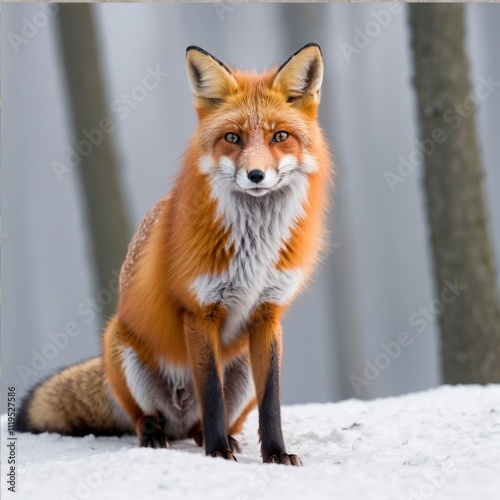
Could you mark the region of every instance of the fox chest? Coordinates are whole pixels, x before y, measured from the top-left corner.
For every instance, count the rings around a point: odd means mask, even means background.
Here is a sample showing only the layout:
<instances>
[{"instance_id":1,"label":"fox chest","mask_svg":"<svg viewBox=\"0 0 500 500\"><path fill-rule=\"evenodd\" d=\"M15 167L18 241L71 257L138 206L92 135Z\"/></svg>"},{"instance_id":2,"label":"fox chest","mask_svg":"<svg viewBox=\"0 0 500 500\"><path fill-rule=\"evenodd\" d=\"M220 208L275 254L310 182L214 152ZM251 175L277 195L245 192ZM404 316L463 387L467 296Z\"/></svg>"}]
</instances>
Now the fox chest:
<instances>
[{"instance_id":1,"label":"fox chest","mask_svg":"<svg viewBox=\"0 0 500 500\"><path fill-rule=\"evenodd\" d=\"M194 287L200 305L221 304L227 311L227 316L221 332L223 344L228 344L237 337L245 327L253 311L261 304L269 302L281 305L285 305L293 298L303 279L303 273L300 268L282 271L277 269L272 261L262 262L259 256L241 255L237 253L232 260L227 272L216 275L202 275L195 280Z\"/></svg>"},{"instance_id":2,"label":"fox chest","mask_svg":"<svg viewBox=\"0 0 500 500\"><path fill-rule=\"evenodd\" d=\"M226 218L226 223L232 232L227 246L234 248L234 253L225 272L218 274L205 274L197 276L192 284L192 288L200 305L219 304L226 308L227 314L221 333L223 344L232 343L244 329L253 311L261 304L268 302L280 305L286 305L291 301L298 290L304 278L304 272L300 266L290 270L281 270L277 268L281 251L290 240L292 231L301 214L301 204L290 207L286 205L286 198L281 197L282 205L267 205L273 200L251 199L243 200L229 212L230 216ZM245 202L252 203L252 206L244 206Z\"/></svg>"}]
</instances>

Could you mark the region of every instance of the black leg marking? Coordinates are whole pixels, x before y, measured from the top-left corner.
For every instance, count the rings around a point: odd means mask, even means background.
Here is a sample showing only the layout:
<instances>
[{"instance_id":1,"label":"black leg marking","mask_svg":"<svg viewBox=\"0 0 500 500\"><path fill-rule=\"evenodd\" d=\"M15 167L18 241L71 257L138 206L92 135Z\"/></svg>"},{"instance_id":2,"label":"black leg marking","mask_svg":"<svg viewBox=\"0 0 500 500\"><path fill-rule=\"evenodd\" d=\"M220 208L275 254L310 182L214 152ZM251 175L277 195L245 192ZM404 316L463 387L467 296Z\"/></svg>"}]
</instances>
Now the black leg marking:
<instances>
[{"instance_id":1,"label":"black leg marking","mask_svg":"<svg viewBox=\"0 0 500 500\"><path fill-rule=\"evenodd\" d=\"M301 465L300 459L295 455L288 455L286 452L282 433L280 403L280 385L279 362L278 345L274 343L271 350L271 358L269 368L269 372L264 395L261 406L259 410L259 432L261 440L261 451L264 462L285 464L290 465Z\"/></svg>"},{"instance_id":2,"label":"black leg marking","mask_svg":"<svg viewBox=\"0 0 500 500\"><path fill-rule=\"evenodd\" d=\"M220 379L218 375L215 360L211 353L207 367L207 377L203 392L203 435L205 443L205 450L207 455L216 456L221 456L227 459L234 459L228 443L227 431L222 387Z\"/></svg>"},{"instance_id":3,"label":"black leg marking","mask_svg":"<svg viewBox=\"0 0 500 500\"><path fill-rule=\"evenodd\" d=\"M282 432L281 423L279 386L279 372L277 347L275 343L271 350L271 358L269 368L269 372L264 395L259 413L259 430L262 443L262 452L264 460L268 457L278 454L283 453L285 449Z\"/></svg>"}]
</instances>

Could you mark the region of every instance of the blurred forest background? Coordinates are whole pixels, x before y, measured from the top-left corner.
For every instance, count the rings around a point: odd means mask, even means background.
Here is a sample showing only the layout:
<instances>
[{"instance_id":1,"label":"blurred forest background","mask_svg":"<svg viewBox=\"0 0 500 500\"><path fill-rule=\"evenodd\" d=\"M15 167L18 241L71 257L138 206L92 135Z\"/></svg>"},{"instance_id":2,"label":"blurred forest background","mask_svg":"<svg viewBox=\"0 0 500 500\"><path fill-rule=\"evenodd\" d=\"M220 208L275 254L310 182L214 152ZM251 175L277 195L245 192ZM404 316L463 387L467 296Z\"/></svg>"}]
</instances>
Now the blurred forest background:
<instances>
[{"instance_id":1,"label":"blurred forest background","mask_svg":"<svg viewBox=\"0 0 500 500\"><path fill-rule=\"evenodd\" d=\"M2 15L2 351L3 390L15 385L18 396L59 368L99 353L101 324L116 296L116 278L129 238L150 206L171 188L182 153L197 122L183 62L187 45L199 45L230 65L259 70L278 65L304 44L314 40L322 45L325 67L320 118L334 152L338 174L331 212L329 252L308 291L298 299L284 321L283 402L333 401L350 397L371 398L425 389L443 383L438 324L448 332L468 320L466 300L476 297L492 311L487 351L498 349L498 295L480 296L481 288L451 274L434 273L434 264L455 259L455 270L474 258L452 252L468 239L439 241L427 221L435 228L448 224L438 215L453 207L461 208L454 220L468 219L467 200L457 195L441 198L440 183L432 179L432 161L439 161L441 141L436 137L432 155L418 138L436 130L431 120L448 112L448 126L458 125L463 150L475 154L470 184L483 180L487 223L497 271L500 267L500 57L500 6L489 4L466 5L464 34L448 23L448 31L439 29L448 12L412 12L408 6L388 4L230 4L96 4L77 12L74 6L4 4ZM458 73L448 72L439 59L427 60L430 48L424 45L432 30L464 37L469 66L452 51L442 51L443 60L458 65ZM471 112L464 101L432 102L432 93L449 74L459 83L456 90L463 98L481 91ZM500 281L492 266L471 266L471 275L485 278L492 290ZM470 240L471 247L489 236L479 229ZM462 153L452 140L444 142L449 155ZM479 331L471 322L468 342L473 346ZM488 263L491 253L486 246L478 261ZM460 24L461 9L445 21ZM448 176L460 170L459 162L450 162ZM473 212L472 223L481 228L482 217ZM82 161L76 166L76 150L80 150Z\"/></svg>"}]
</instances>

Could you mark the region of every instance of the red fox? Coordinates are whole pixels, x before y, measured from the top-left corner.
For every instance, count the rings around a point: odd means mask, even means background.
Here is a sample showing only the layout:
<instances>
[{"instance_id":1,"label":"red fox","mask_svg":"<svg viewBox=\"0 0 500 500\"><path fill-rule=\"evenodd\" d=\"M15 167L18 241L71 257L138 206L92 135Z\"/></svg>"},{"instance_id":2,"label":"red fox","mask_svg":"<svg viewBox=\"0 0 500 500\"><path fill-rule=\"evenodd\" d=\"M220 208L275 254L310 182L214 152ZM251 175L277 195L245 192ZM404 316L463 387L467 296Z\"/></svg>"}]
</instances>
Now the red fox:
<instances>
[{"instance_id":1,"label":"red fox","mask_svg":"<svg viewBox=\"0 0 500 500\"><path fill-rule=\"evenodd\" d=\"M280 414L280 373L282 345L280 318L311 276L323 245L325 212L333 169L329 151L317 119L323 73L322 53L318 44L310 43L291 56L284 64L263 74L246 73L230 68L198 46L187 47L187 71L199 122L182 161L182 168L171 193L159 201L145 217L131 243L120 274L118 310L107 325L103 338L103 356L66 368L34 388L25 399L17 422L18 430L38 433L48 431L71 435L137 433L141 447L167 448L170 440L192 438L211 456L233 460L240 447L233 436L239 432L249 412L258 404L262 461L301 466L300 458L285 451Z\"/></svg>"}]
</instances>

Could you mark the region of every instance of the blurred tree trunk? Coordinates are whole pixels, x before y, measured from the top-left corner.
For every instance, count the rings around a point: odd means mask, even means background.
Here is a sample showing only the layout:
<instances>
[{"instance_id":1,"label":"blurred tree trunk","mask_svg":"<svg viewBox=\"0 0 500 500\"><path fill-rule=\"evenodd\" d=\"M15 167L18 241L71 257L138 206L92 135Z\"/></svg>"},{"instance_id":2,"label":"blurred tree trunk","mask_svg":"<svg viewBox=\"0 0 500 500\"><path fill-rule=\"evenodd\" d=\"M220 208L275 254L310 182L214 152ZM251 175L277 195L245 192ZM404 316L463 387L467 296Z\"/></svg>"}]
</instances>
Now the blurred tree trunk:
<instances>
[{"instance_id":1,"label":"blurred tree trunk","mask_svg":"<svg viewBox=\"0 0 500 500\"><path fill-rule=\"evenodd\" d=\"M75 143L74 150L81 156L81 162L77 167L89 231L95 272L95 280L98 289L95 298L98 306L103 308L101 315L103 320L114 312L116 301L116 272L119 272L130 239L128 219L120 181L118 164L111 136L116 127L108 116L103 79L100 66L98 47L90 5L86 4L60 4L59 13L57 17L61 50L72 119L72 130Z\"/></svg>"},{"instance_id":2,"label":"blurred tree trunk","mask_svg":"<svg viewBox=\"0 0 500 500\"><path fill-rule=\"evenodd\" d=\"M410 16L421 143L426 148L424 180L428 220L430 227L434 267L436 296L441 302L440 322L444 379L446 383L481 383L500 382L500 311L495 284L495 274L488 228L482 180L483 174L475 132L474 103L480 103L471 89L468 74L468 62L465 50L464 7L458 4L410 4ZM486 99L488 89L486 84L479 98Z\"/></svg>"}]
</instances>

